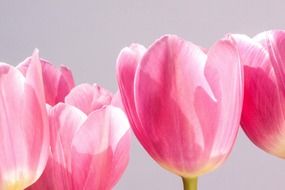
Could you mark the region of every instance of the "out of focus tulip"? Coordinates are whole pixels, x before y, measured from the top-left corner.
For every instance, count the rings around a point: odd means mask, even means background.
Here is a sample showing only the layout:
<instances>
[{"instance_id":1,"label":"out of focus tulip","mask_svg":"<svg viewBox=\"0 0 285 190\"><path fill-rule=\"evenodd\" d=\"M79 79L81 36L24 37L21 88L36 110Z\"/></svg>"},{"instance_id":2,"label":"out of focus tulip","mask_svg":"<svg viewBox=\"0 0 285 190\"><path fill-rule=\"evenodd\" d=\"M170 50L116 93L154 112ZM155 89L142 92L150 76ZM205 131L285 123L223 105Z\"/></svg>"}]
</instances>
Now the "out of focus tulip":
<instances>
[{"instance_id":1,"label":"out of focus tulip","mask_svg":"<svg viewBox=\"0 0 285 190\"><path fill-rule=\"evenodd\" d=\"M122 50L117 61L117 78L123 103L135 135L152 158L164 168L184 178L185 189L190 189L196 182L197 176L213 170L223 163L231 151L238 132L243 96L242 68L239 61L239 57L232 40L228 38L219 41L206 51L193 44L173 35L166 35L154 42L148 49L136 44Z\"/></svg>"},{"instance_id":2,"label":"out of focus tulip","mask_svg":"<svg viewBox=\"0 0 285 190\"><path fill-rule=\"evenodd\" d=\"M233 36L237 43L244 69L245 84L243 110L242 113L241 124L244 131L254 144L267 152L279 157L285 158L285 121L284 117L285 107L285 31L268 31L259 34L253 38L243 35L233 35Z\"/></svg>"},{"instance_id":3,"label":"out of focus tulip","mask_svg":"<svg viewBox=\"0 0 285 190\"><path fill-rule=\"evenodd\" d=\"M27 187L36 181L42 173L45 167L48 158L49 142L48 120L46 110L42 73L41 66L37 50L30 59L30 66L27 68L25 76L15 67L0 62L0 151L0 190L21 190Z\"/></svg>"},{"instance_id":4,"label":"out of focus tulip","mask_svg":"<svg viewBox=\"0 0 285 190\"><path fill-rule=\"evenodd\" d=\"M70 93L65 98L65 103L60 103L49 110L50 118L51 150L49 160L46 168L43 174L37 182L27 190L50 190L54 189L59 190L109 190L113 188L123 173L128 163L130 147L130 133L128 119L122 110L111 105L112 99L112 94L106 90L97 85L82 84L72 89Z\"/></svg>"},{"instance_id":5,"label":"out of focus tulip","mask_svg":"<svg viewBox=\"0 0 285 190\"><path fill-rule=\"evenodd\" d=\"M45 92L46 103L52 106L60 102L64 102L65 97L75 85L74 82L71 70L65 66L61 66L58 70L54 65L43 59L41 59L40 62L42 66L42 70L43 80ZM31 62L31 58L29 57L20 64L18 65L18 69L25 75L27 70L29 67Z\"/></svg>"}]
</instances>

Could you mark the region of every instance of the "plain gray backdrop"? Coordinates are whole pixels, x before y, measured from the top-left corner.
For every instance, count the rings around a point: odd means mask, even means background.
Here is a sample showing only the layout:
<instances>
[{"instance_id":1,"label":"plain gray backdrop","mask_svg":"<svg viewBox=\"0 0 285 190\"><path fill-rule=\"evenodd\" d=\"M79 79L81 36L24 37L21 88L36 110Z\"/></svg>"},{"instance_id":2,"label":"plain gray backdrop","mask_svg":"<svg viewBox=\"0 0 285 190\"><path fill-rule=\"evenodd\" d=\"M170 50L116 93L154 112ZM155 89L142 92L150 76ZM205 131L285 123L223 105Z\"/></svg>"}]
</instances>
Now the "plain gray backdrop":
<instances>
[{"instance_id":1,"label":"plain gray backdrop","mask_svg":"<svg viewBox=\"0 0 285 190\"><path fill-rule=\"evenodd\" d=\"M201 46L208 47L227 33L244 33L252 36L265 30L276 28L285 28L285 0L267 0L207 0L180 0L136 0L92 0L85 1L65 0L22 0L16 1L10 0L0 0L0 61L15 65L31 54L34 48L38 48L42 57L48 59L57 65L64 64L72 69L77 84L84 82L97 83L113 91L117 89L115 77L115 61L120 50L131 43L136 42L149 46L153 41L162 35L168 33L176 34ZM285 190L285 161L271 156L256 148L240 130L237 142L229 159L217 170L199 178L199 190ZM128 168L114 190L177 190L182 189L181 179L158 166L148 155L133 136L131 158Z\"/></svg>"}]
</instances>

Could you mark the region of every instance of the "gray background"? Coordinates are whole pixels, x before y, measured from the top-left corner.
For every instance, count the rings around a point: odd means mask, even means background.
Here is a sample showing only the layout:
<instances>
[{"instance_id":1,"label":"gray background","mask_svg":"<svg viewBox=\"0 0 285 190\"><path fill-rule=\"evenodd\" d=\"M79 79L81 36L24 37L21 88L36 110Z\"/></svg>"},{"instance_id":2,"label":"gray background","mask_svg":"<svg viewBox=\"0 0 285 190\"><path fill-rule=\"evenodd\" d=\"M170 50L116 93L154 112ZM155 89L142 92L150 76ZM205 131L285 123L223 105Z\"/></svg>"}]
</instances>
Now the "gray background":
<instances>
[{"instance_id":1,"label":"gray background","mask_svg":"<svg viewBox=\"0 0 285 190\"><path fill-rule=\"evenodd\" d=\"M0 60L15 65L31 54L35 47L40 49L41 56L58 65L64 64L72 68L77 84L87 82L91 83L96 82L111 90L116 91L115 70L115 61L120 49L135 41L147 46L162 34L173 33L202 46L208 47L216 40L223 37L225 33L245 33L251 36L262 31L274 28L285 28L285 1L247 0L236 1L232 0L201 0L197 1L145 0L138 1L132 0L79 1L65 0L28 0L10 1L0 0ZM284 190L285 161L269 155L258 149L248 141L240 129L238 140L230 157L223 166L214 172L200 177L199 186L201 190ZM150 158L133 137L131 160L127 170L114 190L167 190L182 189L179 178L161 168Z\"/></svg>"}]
</instances>

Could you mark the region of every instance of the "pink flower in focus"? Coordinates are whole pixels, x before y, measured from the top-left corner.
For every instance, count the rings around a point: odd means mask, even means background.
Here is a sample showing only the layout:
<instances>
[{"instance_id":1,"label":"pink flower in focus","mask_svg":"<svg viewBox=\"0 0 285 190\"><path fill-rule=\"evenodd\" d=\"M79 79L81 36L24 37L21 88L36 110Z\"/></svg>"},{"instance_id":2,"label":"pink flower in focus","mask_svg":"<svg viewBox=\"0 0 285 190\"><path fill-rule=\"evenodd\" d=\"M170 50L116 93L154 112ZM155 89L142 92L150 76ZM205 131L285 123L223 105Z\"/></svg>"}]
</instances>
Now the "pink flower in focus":
<instances>
[{"instance_id":1,"label":"pink flower in focus","mask_svg":"<svg viewBox=\"0 0 285 190\"><path fill-rule=\"evenodd\" d=\"M21 190L27 187L36 181L42 173L45 167L48 158L49 142L48 120L45 105L45 100L41 66L37 50L30 59L30 66L27 68L25 77L20 71L14 67L0 62L0 147L1 151L0 156L0 190Z\"/></svg>"},{"instance_id":2,"label":"pink flower in focus","mask_svg":"<svg viewBox=\"0 0 285 190\"><path fill-rule=\"evenodd\" d=\"M147 49L140 45L135 44L122 50L117 61L117 78L124 106L134 132L139 141L155 161L168 170L186 178L192 178L213 170L223 163L231 150L236 138L239 126L243 93L242 68L239 61L239 57L231 39L223 39L219 41L206 51L193 44L173 35L166 35L156 41Z\"/></svg>"},{"instance_id":3,"label":"pink flower in focus","mask_svg":"<svg viewBox=\"0 0 285 190\"><path fill-rule=\"evenodd\" d=\"M245 75L245 82L244 99L241 123L243 129L252 142L260 148L278 157L285 158L285 127L284 123L285 99L285 31L268 31L259 34L253 38L243 35L233 35L233 37L236 41L244 67Z\"/></svg>"},{"instance_id":4,"label":"pink flower in focus","mask_svg":"<svg viewBox=\"0 0 285 190\"><path fill-rule=\"evenodd\" d=\"M129 158L130 144L130 133L128 120L123 111L120 109L111 105L112 99L112 94L106 90L97 85L82 84L72 89L65 99L65 103L60 103L49 110L49 114L51 141L51 150L49 160L46 168L40 179L27 190L49 190L53 189L62 190L108 190L112 189L119 179L127 166Z\"/></svg>"}]
</instances>

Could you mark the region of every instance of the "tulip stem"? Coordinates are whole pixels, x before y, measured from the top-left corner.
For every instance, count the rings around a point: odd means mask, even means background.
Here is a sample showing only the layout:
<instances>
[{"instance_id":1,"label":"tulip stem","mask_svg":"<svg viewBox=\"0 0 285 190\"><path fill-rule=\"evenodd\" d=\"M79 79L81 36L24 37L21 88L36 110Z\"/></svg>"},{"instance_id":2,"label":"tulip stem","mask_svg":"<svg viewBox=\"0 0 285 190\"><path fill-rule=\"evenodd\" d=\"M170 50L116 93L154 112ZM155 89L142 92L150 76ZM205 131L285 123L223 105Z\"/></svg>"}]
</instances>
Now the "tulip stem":
<instances>
[{"instance_id":1,"label":"tulip stem","mask_svg":"<svg viewBox=\"0 0 285 190\"><path fill-rule=\"evenodd\" d=\"M182 177L183 184L184 190L197 190L198 188L198 178L196 177L190 178L186 178Z\"/></svg>"}]
</instances>

